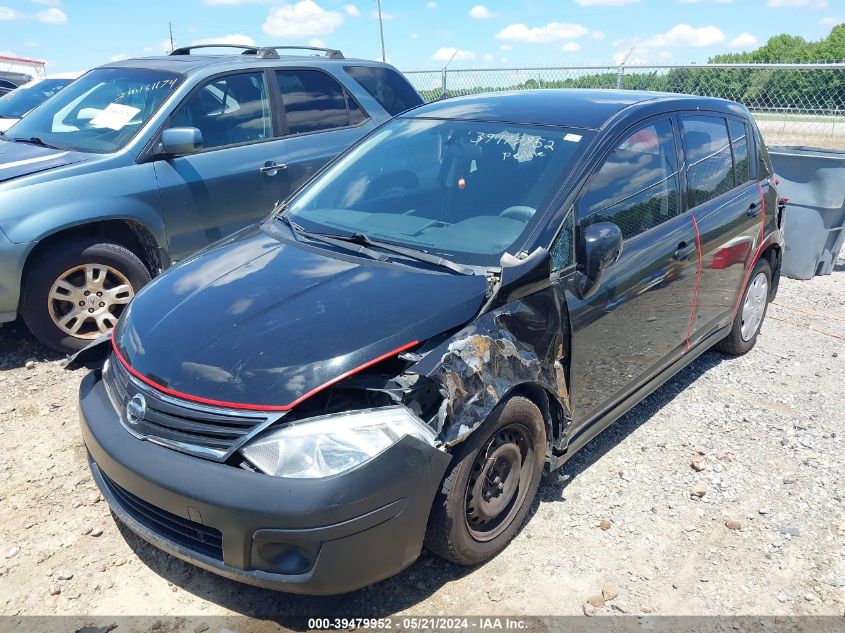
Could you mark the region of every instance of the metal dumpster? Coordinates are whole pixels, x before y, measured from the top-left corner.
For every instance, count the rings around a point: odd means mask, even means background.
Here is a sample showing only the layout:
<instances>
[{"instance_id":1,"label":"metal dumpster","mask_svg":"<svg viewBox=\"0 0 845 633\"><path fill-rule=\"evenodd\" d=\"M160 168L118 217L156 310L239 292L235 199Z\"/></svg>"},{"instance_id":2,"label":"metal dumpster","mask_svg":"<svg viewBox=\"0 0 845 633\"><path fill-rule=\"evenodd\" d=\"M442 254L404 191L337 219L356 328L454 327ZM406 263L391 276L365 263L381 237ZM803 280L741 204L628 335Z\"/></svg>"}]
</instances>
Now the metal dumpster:
<instances>
[{"instance_id":1,"label":"metal dumpster","mask_svg":"<svg viewBox=\"0 0 845 633\"><path fill-rule=\"evenodd\" d=\"M831 274L845 235L845 151L840 150L785 146L773 146L769 149L776 176L780 181L778 189L780 196L789 199L786 209L784 227L786 245L782 267L782 274L793 279L810 279L816 275Z\"/></svg>"}]
</instances>

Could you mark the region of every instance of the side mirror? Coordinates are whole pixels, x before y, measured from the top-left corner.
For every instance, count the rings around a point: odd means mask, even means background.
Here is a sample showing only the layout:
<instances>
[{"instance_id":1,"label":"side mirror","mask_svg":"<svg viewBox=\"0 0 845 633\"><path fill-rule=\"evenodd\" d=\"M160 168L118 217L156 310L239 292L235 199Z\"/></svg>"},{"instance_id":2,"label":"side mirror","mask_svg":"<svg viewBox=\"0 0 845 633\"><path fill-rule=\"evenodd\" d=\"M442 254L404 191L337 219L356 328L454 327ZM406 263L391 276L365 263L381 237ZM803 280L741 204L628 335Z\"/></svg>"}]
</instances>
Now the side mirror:
<instances>
[{"instance_id":1,"label":"side mirror","mask_svg":"<svg viewBox=\"0 0 845 633\"><path fill-rule=\"evenodd\" d=\"M203 140L201 131L193 127L177 127L165 129L162 133L157 153L159 154L176 156L195 153L199 151L203 148Z\"/></svg>"},{"instance_id":2,"label":"side mirror","mask_svg":"<svg viewBox=\"0 0 845 633\"><path fill-rule=\"evenodd\" d=\"M580 277L578 283L579 293L583 299L594 291L600 283L603 271L616 261L622 252L623 242L621 230L617 225L607 222L601 222L588 226L584 229L579 247L579 265Z\"/></svg>"}]
</instances>

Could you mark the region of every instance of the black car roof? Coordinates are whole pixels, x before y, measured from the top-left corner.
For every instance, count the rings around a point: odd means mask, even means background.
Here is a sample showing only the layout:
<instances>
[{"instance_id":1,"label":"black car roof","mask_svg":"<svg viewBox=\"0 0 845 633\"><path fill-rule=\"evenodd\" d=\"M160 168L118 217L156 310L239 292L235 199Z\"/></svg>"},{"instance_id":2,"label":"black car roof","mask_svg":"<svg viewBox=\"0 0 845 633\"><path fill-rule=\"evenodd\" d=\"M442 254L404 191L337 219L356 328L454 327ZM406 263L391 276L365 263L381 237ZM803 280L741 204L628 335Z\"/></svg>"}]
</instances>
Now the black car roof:
<instances>
[{"instance_id":1,"label":"black car roof","mask_svg":"<svg viewBox=\"0 0 845 633\"><path fill-rule=\"evenodd\" d=\"M669 109L701 108L727 112L742 106L720 99L667 93L621 90L555 89L541 89L471 95L446 99L418 107L402 116L420 118L426 117L483 121L494 121L591 129L599 129L615 115L627 108L640 105L644 107L659 103Z\"/></svg>"}]
</instances>

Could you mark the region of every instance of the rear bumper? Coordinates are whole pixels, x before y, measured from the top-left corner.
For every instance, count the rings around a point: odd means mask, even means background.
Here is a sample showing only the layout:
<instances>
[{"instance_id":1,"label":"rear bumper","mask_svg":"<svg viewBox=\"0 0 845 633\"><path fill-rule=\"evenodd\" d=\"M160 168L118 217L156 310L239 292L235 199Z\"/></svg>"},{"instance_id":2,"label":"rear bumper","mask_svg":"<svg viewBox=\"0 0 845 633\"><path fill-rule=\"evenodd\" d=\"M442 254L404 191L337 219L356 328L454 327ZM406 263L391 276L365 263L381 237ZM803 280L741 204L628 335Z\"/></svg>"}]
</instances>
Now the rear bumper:
<instances>
[{"instance_id":1,"label":"rear bumper","mask_svg":"<svg viewBox=\"0 0 845 633\"><path fill-rule=\"evenodd\" d=\"M432 501L451 456L408 436L365 465L342 475L319 480L277 478L189 456L133 437L123 429L101 383L99 372L92 372L84 379L80 388L80 421L94 479L116 515L133 531L155 546L183 560L233 580L287 592L322 595L352 591L398 573L418 558Z\"/></svg>"},{"instance_id":2,"label":"rear bumper","mask_svg":"<svg viewBox=\"0 0 845 633\"><path fill-rule=\"evenodd\" d=\"M9 241L0 230L0 323L12 321L16 318L19 304L22 274L25 260L34 244L28 243L19 244Z\"/></svg>"}]
</instances>

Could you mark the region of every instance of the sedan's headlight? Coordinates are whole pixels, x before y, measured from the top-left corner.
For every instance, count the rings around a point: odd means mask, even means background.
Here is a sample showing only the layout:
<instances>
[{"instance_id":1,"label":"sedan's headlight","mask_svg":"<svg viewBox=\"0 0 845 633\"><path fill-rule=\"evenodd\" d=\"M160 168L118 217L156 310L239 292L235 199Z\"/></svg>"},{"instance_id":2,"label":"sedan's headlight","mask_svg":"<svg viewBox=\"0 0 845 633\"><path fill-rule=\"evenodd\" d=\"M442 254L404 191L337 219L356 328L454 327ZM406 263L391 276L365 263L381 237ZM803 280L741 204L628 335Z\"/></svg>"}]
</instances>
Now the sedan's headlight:
<instances>
[{"instance_id":1,"label":"sedan's headlight","mask_svg":"<svg viewBox=\"0 0 845 633\"><path fill-rule=\"evenodd\" d=\"M256 438L240 451L246 459L262 472L275 476L295 478L319 478L337 474L354 468L371 459L408 434L434 446L435 432L404 406L391 406L312 418L270 431Z\"/></svg>"}]
</instances>

